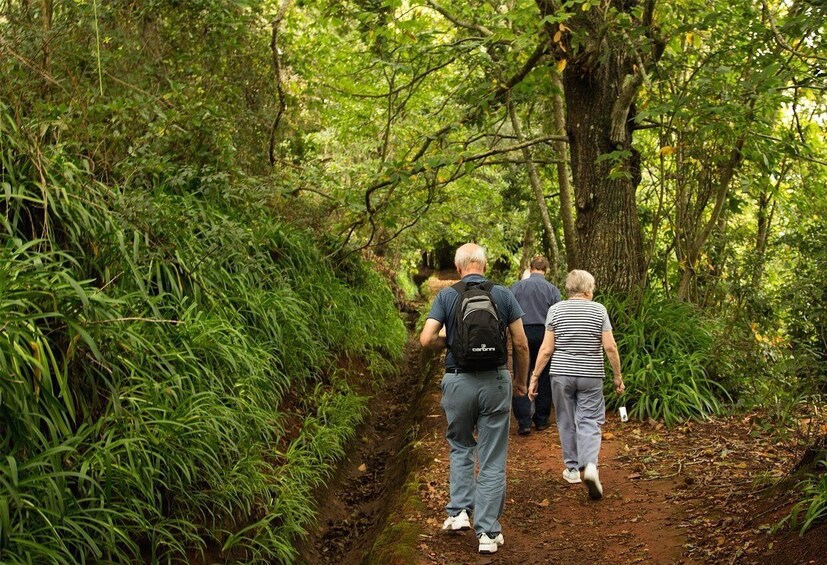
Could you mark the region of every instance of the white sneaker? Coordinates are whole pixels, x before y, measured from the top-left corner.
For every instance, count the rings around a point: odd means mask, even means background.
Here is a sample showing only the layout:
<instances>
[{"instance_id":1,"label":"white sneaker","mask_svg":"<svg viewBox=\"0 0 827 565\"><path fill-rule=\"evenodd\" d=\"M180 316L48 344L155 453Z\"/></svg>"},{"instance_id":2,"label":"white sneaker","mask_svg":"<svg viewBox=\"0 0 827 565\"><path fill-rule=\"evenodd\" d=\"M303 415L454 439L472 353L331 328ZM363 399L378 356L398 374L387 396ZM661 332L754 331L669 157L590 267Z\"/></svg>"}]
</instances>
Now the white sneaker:
<instances>
[{"instance_id":1,"label":"white sneaker","mask_svg":"<svg viewBox=\"0 0 827 565\"><path fill-rule=\"evenodd\" d=\"M578 469L574 468L572 469L568 469L564 470L563 475L564 480L572 484L576 484L581 482L580 473Z\"/></svg>"},{"instance_id":2,"label":"white sneaker","mask_svg":"<svg viewBox=\"0 0 827 565\"><path fill-rule=\"evenodd\" d=\"M594 500L598 500L602 498L603 494L603 491L596 465L593 462L586 465L583 475L583 480L585 483L588 490L589 497Z\"/></svg>"},{"instance_id":3,"label":"white sneaker","mask_svg":"<svg viewBox=\"0 0 827 565\"><path fill-rule=\"evenodd\" d=\"M483 533L479 538L479 553L490 554L496 553L500 546L504 545L504 538L501 532L492 539L487 534Z\"/></svg>"},{"instance_id":4,"label":"white sneaker","mask_svg":"<svg viewBox=\"0 0 827 565\"><path fill-rule=\"evenodd\" d=\"M450 515L444 522L442 528L443 531L451 531L466 530L471 528L470 520L466 511L462 510L458 515L451 517Z\"/></svg>"}]
</instances>

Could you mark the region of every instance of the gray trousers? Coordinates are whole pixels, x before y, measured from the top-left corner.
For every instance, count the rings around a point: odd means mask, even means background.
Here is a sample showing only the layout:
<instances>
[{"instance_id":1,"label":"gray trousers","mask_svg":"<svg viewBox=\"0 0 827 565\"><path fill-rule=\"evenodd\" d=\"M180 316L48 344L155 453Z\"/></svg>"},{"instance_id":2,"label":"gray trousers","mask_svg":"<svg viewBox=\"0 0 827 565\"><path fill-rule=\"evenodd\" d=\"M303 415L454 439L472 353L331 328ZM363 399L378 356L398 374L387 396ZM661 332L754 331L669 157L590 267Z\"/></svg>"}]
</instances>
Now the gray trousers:
<instances>
[{"instance_id":1,"label":"gray trousers","mask_svg":"<svg viewBox=\"0 0 827 565\"><path fill-rule=\"evenodd\" d=\"M589 463L597 464L601 441L601 427L605 421L605 403L603 393L603 379L595 378L559 376L552 375L552 396L564 463L567 469L582 469Z\"/></svg>"},{"instance_id":2,"label":"gray trousers","mask_svg":"<svg viewBox=\"0 0 827 565\"><path fill-rule=\"evenodd\" d=\"M448 422L446 437L450 447L450 500L446 508L448 514L453 516L464 510L473 513L473 523L477 535L498 533L502 530L498 520L503 511L506 486L506 460L509 429L512 388L510 374L506 369L464 373L446 373L441 382L442 396L441 404ZM479 471L475 472L477 461Z\"/></svg>"}]
</instances>

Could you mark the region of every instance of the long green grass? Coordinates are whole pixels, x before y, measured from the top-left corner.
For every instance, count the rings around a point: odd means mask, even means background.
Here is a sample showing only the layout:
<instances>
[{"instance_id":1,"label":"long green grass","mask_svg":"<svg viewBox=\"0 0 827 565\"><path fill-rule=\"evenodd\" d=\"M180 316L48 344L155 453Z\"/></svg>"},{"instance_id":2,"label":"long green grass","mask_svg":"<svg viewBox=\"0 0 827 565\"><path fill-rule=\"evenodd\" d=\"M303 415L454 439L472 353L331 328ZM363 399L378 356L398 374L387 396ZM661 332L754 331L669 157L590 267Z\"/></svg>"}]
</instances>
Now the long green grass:
<instances>
[{"instance_id":1,"label":"long green grass","mask_svg":"<svg viewBox=\"0 0 827 565\"><path fill-rule=\"evenodd\" d=\"M817 523L827 519L827 460L823 459L816 464L814 472L808 475L798 486L800 490L800 500L792 508L790 512L777 524L776 528L787 526L798 530L802 536Z\"/></svg>"},{"instance_id":2,"label":"long green grass","mask_svg":"<svg viewBox=\"0 0 827 565\"><path fill-rule=\"evenodd\" d=\"M707 370L711 360L712 335L700 315L692 305L658 297L650 292L639 298L603 295L600 299L606 306L614 326L614 334L619 348L624 379L627 391L619 398L613 391L611 380L607 380L606 391L607 405L611 410L626 404L630 417L642 420L655 419L671 425L693 418L701 418L720 412L723 400L727 398L727 391L709 376Z\"/></svg>"},{"instance_id":3,"label":"long green grass","mask_svg":"<svg viewBox=\"0 0 827 565\"><path fill-rule=\"evenodd\" d=\"M400 357L406 335L386 283L355 256L331 261L316 236L283 223L269 204L266 188L247 181L212 184L208 190L184 193L159 187L141 192L97 183L85 162L58 144L40 144L0 106L0 201L4 210L0 251L0 563L186 562L193 551L228 561L289 562L295 559L294 541L314 518L312 490L325 480L365 412L365 402L334 369L340 356L360 357L368 361L372 380L393 369ZM300 398L304 415L299 431L286 425L285 398Z\"/></svg>"}]
</instances>

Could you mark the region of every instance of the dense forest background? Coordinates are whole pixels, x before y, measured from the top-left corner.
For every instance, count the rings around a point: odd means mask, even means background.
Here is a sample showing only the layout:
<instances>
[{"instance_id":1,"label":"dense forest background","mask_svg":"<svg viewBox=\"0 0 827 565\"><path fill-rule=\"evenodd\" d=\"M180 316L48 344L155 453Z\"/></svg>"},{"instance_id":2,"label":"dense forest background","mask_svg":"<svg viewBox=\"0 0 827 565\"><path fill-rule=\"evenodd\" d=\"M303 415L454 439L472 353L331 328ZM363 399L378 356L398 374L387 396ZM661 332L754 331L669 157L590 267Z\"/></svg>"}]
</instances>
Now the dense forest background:
<instances>
[{"instance_id":1,"label":"dense forest background","mask_svg":"<svg viewBox=\"0 0 827 565\"><path fill-rule=\"evenodd\" d=\"M372 386L342 374L356 359L374 382L395 370L406 340L395 302L416 296L419 275L450 266L453 247L472 239L487 247L494 279L511 283L536 252L550 256L554 283L573 267L590 270L614 319L629 392L620 399L636 418L676 422L726 411L760 409L763 423L800 447L801 498L787 522L802 531L827 514L826 429L820 427L827 382L827 104L826 5L816 0L707 1L513 0L442 4L434 0L273 1L233 0L4 0L0 5L0 197L3 213L0 289L0 562L181 562L207 550L228 560L292 561L295 540L314 518L312 490L326 479L366 410Z\"/></svg>"}]
</instances>

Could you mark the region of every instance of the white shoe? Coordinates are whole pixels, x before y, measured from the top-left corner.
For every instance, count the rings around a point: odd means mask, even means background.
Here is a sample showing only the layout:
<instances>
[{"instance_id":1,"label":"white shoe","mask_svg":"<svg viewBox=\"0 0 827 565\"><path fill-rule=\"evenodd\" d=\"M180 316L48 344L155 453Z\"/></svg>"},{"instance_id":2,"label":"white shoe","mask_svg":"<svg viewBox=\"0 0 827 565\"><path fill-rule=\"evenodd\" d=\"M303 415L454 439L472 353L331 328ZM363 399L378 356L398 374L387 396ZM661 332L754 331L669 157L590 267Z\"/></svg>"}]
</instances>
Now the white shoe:
<instances>
[{"instance_id":1,"label":"white shoe","mask_svg":"<svg viewBox=\"0 0 827 565\"><path fill-rule=\"evenodd\" d=\"M451 531L466 530L471 528L470 520L466 511L462 510L457 516L449 516L444 522L442 528L443 531Z\"/></svg>"},{"instance_id":2,"label":"white shoe","mask_svg":"<svg viewBox=\"0 0 827 565\"><path fill-rule=\"evenodd\" d=\"M603 494L603 491L596 465L593 462L586 465L583 475L583 480L585 483L588 490L589 497L594 500L598 500L602 498Z\"/></svg>"},{"instance_id":3,"label":"white shoe","mask_svg":"<svg viewBox=\"0 0 827 565\"><path fill-rule=\"evenodd\" d=\"M574 468L572 469L568 469L564 470L563 475L564 480L572 484L576 484L581 482L580 473L578 469Z\"/></svg>"},{"instance_id":4,"label":"white shoe","mask_svg":"<svg viewBox=\"0 0 827 565\"><path fill-rule=\"evenodd\" d=\"M504 545L504 538L501 532L492 539L485 533L479 537L479 553L490 554L496 553L500 546Z\"/></svg>"}]
</instances>

